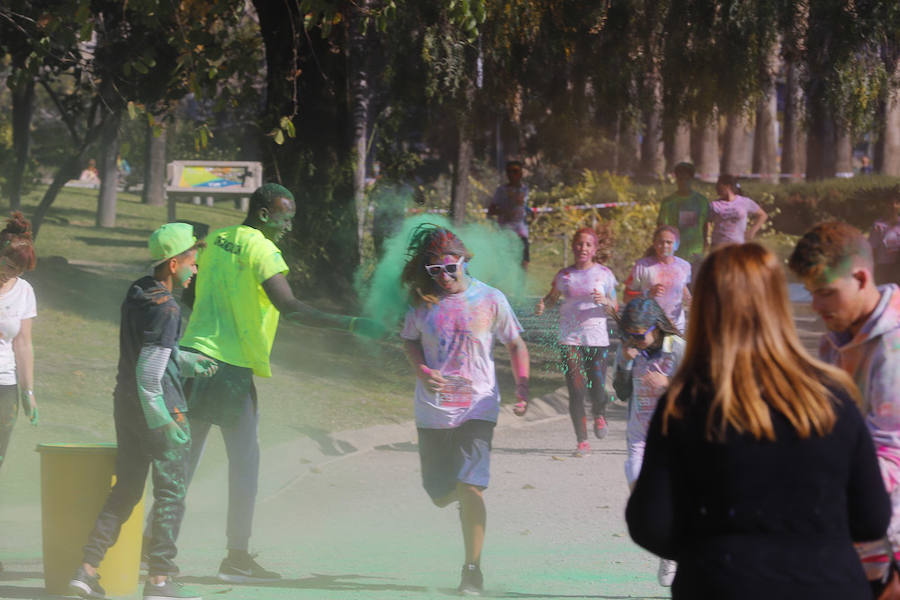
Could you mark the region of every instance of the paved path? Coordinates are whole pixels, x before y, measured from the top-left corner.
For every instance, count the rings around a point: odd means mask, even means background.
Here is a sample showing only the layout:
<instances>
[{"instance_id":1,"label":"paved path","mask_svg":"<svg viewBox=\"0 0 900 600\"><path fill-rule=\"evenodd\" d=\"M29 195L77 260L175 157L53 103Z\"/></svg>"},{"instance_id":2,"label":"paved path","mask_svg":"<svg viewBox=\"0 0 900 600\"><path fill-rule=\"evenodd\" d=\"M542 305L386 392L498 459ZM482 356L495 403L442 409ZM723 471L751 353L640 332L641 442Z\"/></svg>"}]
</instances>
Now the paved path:
<instances>
[{"instance_id":1,"label":"paved path","mask_svg":"<svg viewBox=\"0 0 900 600\"><path fill-rule=\"evenodd\" d=\"M186 581L200 588L207 597L229 599L307 598L352 599L436 598L453 595L463 557L456 508L439 509L431 505L421 487L413 428L390 426L317 440L304 440L271 450L264 456L262 489L252 544L264 566L283 572L285 581L265 588L223 585L213 578L222 555L224 515L224 474L215 466L222 457L218 440L210 447L199 478L188 495L189 506L181 537L179 561ZM488 596L515 598L667 598L669 593L655 582L656 560L630 542L622 517L627 494L624 476L624 409L611 408L610 434L587 459L570 456L575 441L567 415L526 422L504 414L496 434L491 487L486 493L488 508L488 536L483 562ZM39 516L35 508L17 507L14 525L3 508L4 534L0 551L8 572L0 574L0 598L41 598ZM394 437L391 443L372 446L375 440Z\"/></svg>"},{"instance_id":2,"label":"paved path","mask_svg":"<svg viewBox=\"0 0 900 600\"><path fill-rule=\"evenodd\" d=\"M433 507L421 487L413 424L377 426L358 431L301 438L264 450L253 546L262 565L284 573L285 581L266 587L228 586L213 578L223 554L226 481L224 452L219 435L212 435L188 500L188 509L178 548L184 580L202 591L205 597L227 600L304 599L430 599L454 595L463 555L456 508ZM624 476L624 408L610 407L610 434L604 441L591 440L596 452L586 458L571 457L574 440L563 390L535 404L524 421L511 416L505 406L495 437L491 487L487 492L488 530L483 562L488 596L507 598L669 598L668 590L656 584L656 559L630 542L622 515L628 492ZM39 504L11 505L0 493L0 557L7 570L0 574L0 598L43 598ZM806 307L795 305L795 316L805 344L812 350L822 328Z\"/></svg>"}]
</instances>

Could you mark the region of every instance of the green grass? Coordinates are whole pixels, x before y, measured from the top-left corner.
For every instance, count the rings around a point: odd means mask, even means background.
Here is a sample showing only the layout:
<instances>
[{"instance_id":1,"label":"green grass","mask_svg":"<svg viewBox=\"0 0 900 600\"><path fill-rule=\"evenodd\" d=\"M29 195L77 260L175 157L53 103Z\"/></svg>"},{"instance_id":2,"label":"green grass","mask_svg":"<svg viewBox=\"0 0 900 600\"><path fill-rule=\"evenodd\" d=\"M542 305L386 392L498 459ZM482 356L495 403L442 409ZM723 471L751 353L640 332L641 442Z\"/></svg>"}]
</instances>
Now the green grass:
<instances>
[{"instance_id":1,"label":"green grass","mask_svg":"<svg viewBox=\"0 0 900 600\"><path fill-rule=\"evenodd\" d=\"M38 268L25 276L35 286L40 314L35 322L36 394L42 408L42 428L68 441L88 441L112 438L110 411L118 351L119 305L129 283L146 272L147 259L146 240L150 233L166 220L165 207L147 207L131 194L119 194L116 228L95 228L96 190L64 189L43 223L36 245L39 257ZM267 441L271 444L308 431L332 431L412 418L412 378L397 338L380 343L364 341L342 333L281 324L273 352L273 378L257 378L262 414L273 417ZM178 218L206 223L215 228L239 222L244 216L223 202L213 208L179 203ZM535 394L548 393L563 383L558 374L549 370L556 359L553 351L533 348L538 372L533 385ZM502 392L507 399L513 398L512 379L505 350L496 352ZM558 266L537 262L533 286L535 293L549 281ZM40 190L26 199L24 210L28 215L39 199ZM326 305L318 306L325 310L336 310Z\"/></svg>"}]
</instances>

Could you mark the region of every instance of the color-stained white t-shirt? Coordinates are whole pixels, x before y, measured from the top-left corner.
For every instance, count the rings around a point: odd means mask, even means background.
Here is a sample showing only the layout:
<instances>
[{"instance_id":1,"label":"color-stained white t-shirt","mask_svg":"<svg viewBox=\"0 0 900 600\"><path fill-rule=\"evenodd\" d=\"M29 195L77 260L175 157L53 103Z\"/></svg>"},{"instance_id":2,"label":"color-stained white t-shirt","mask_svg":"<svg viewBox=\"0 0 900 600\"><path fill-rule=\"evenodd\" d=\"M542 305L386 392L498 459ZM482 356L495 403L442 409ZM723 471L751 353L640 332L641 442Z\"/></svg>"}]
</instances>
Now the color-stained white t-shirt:
<instances>
[{"instance_id":1,"label":"color-stained white t-shirt","mask_svg":"<svg viewBox=\"0 0 900 600\"><path fill-rule=\"evenodd\" d=\"M654 298L672 322L680 331L684 332L685 326L685 313L683 303L685 287L689 286L691 279L691 264L675 255L673 263L667 264L662 262L655 256L648 256L637 260L626 283L627 288L647 295L652 287L658 284L663 284L663 295Z\"/></svg>"},{"instance_id":2,"label":"color-stained white t-shirt","mask_svg":"<svg viewBox=\"0 0 900 600\"><path fill-rule=\"evenodd\" d=\"M709 217L713 225L711 236L711 245L715 246L730 243L744 244L749 215L759 212L760 208L756 202L747 197L737 195L730 201L718 199L710 202Z\"/></svg>"},{"instance_id":3,"label":"color-stained white t-shirt","mask_svg":"<svg viewBox=\"0 0 900 600\"><path fill-rule=\"evenodd\" d=\"M437 393L431 391L417 377L415 393L415 415L417 427L443 429L457 427L466 421L476 419L496 422L499 413L500 399L492 353L494 340L506 345L520 336L522 328L503 293L475 279L471 279L466 291L445 296L436 304L424 303L407 311L401 337L406 340L419 341L422 346L426 367L438 370L450 383L450 389Z\"/></svg>"},{"instance_id":4,"label":"color-stained white t-shirt","mask_svg":"<svg viewBox=\"0 0 900 600\"><path fill-rule=\"evenodd\" d=\"M0 385L13 385L17 384L16 369L16 363L12 343L14 339L20 332L22 320L36 317L36 301L32 286L22 278L17 278L16 282L8 292L0 296Z\"/></svg>"},{"instance_id":5,"label":"color-stained white t-shirt","mask_svg":"<svg viewBox=\"0 0 900 600\"><path fill-rule=\"evenodd\" d=\"M603 293L607 297L615 301L617 283L613 272L603 265L593 264L590 268L581 270L571 266L560 270L555 277L553 285L560 292L562 299L559 309L559 343L563 345L604 347L609 345L609 337L606 307L595 303L592 294L595 289Z\"/></svg>"}]
</instances>

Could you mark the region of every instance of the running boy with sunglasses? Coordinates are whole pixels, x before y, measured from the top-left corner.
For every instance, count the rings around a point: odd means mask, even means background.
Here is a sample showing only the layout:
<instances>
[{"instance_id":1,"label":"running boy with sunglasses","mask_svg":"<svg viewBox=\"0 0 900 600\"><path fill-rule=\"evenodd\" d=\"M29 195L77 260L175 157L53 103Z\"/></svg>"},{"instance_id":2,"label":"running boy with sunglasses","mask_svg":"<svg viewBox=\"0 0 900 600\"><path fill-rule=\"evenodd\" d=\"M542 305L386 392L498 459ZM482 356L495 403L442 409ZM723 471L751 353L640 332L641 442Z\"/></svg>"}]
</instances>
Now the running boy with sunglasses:
<instances>
[{"instance_id":1,"label":"running boy with sunglasses","mask_svg":"<svg viewBox=\"0 0 900 600\"><path fill-rule=\"evenodd\" d=\"M449 230L430 224L424 224L414 231L408 250L409 258L400 277L409 294L410 305L401 335L407 356L416 373L415 410L423 486L435 505L442 508L458 500L465 547L465 561L458 591L465 595L479 595L483 588L480 559L485 533L486 510L482 492L488 485L492 436L499 412L500 398L492 354L495 338L509 350L516 387L516 415L524 415L528 400L529 354L520 335L522 328L503 293L466 274L465 264L473 257L460 239Z\"/></svg>"}]
</instances>

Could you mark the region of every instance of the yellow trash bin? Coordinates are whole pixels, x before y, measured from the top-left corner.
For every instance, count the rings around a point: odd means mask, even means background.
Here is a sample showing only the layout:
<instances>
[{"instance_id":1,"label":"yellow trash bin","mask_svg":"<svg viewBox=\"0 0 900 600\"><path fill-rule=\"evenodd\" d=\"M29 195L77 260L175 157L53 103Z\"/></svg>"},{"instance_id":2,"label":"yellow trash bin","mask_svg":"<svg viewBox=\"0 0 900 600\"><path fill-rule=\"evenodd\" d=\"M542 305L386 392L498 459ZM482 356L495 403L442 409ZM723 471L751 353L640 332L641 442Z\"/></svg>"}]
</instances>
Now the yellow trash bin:
<instances>
[{"instance_id":1,"label":"yellow trash bin","mask_svg":"<svg viewBox=\"0 0 900 600\"><path fill-rule=\"evenodd\" d=\"M67 594L69 580L82 560L82 549L88 538L97 517L115 480L114 476L117 447L115 443L95 444L74 444L53 443L38 445L37 450L41 455L41 486L43 561L46 592L53 594ZM135 593L138 586L144 506L142 499L123 525L118 540L108 551L99 568L101 583L109 596L123 596Z\"/></svg>"}]
</instances>

